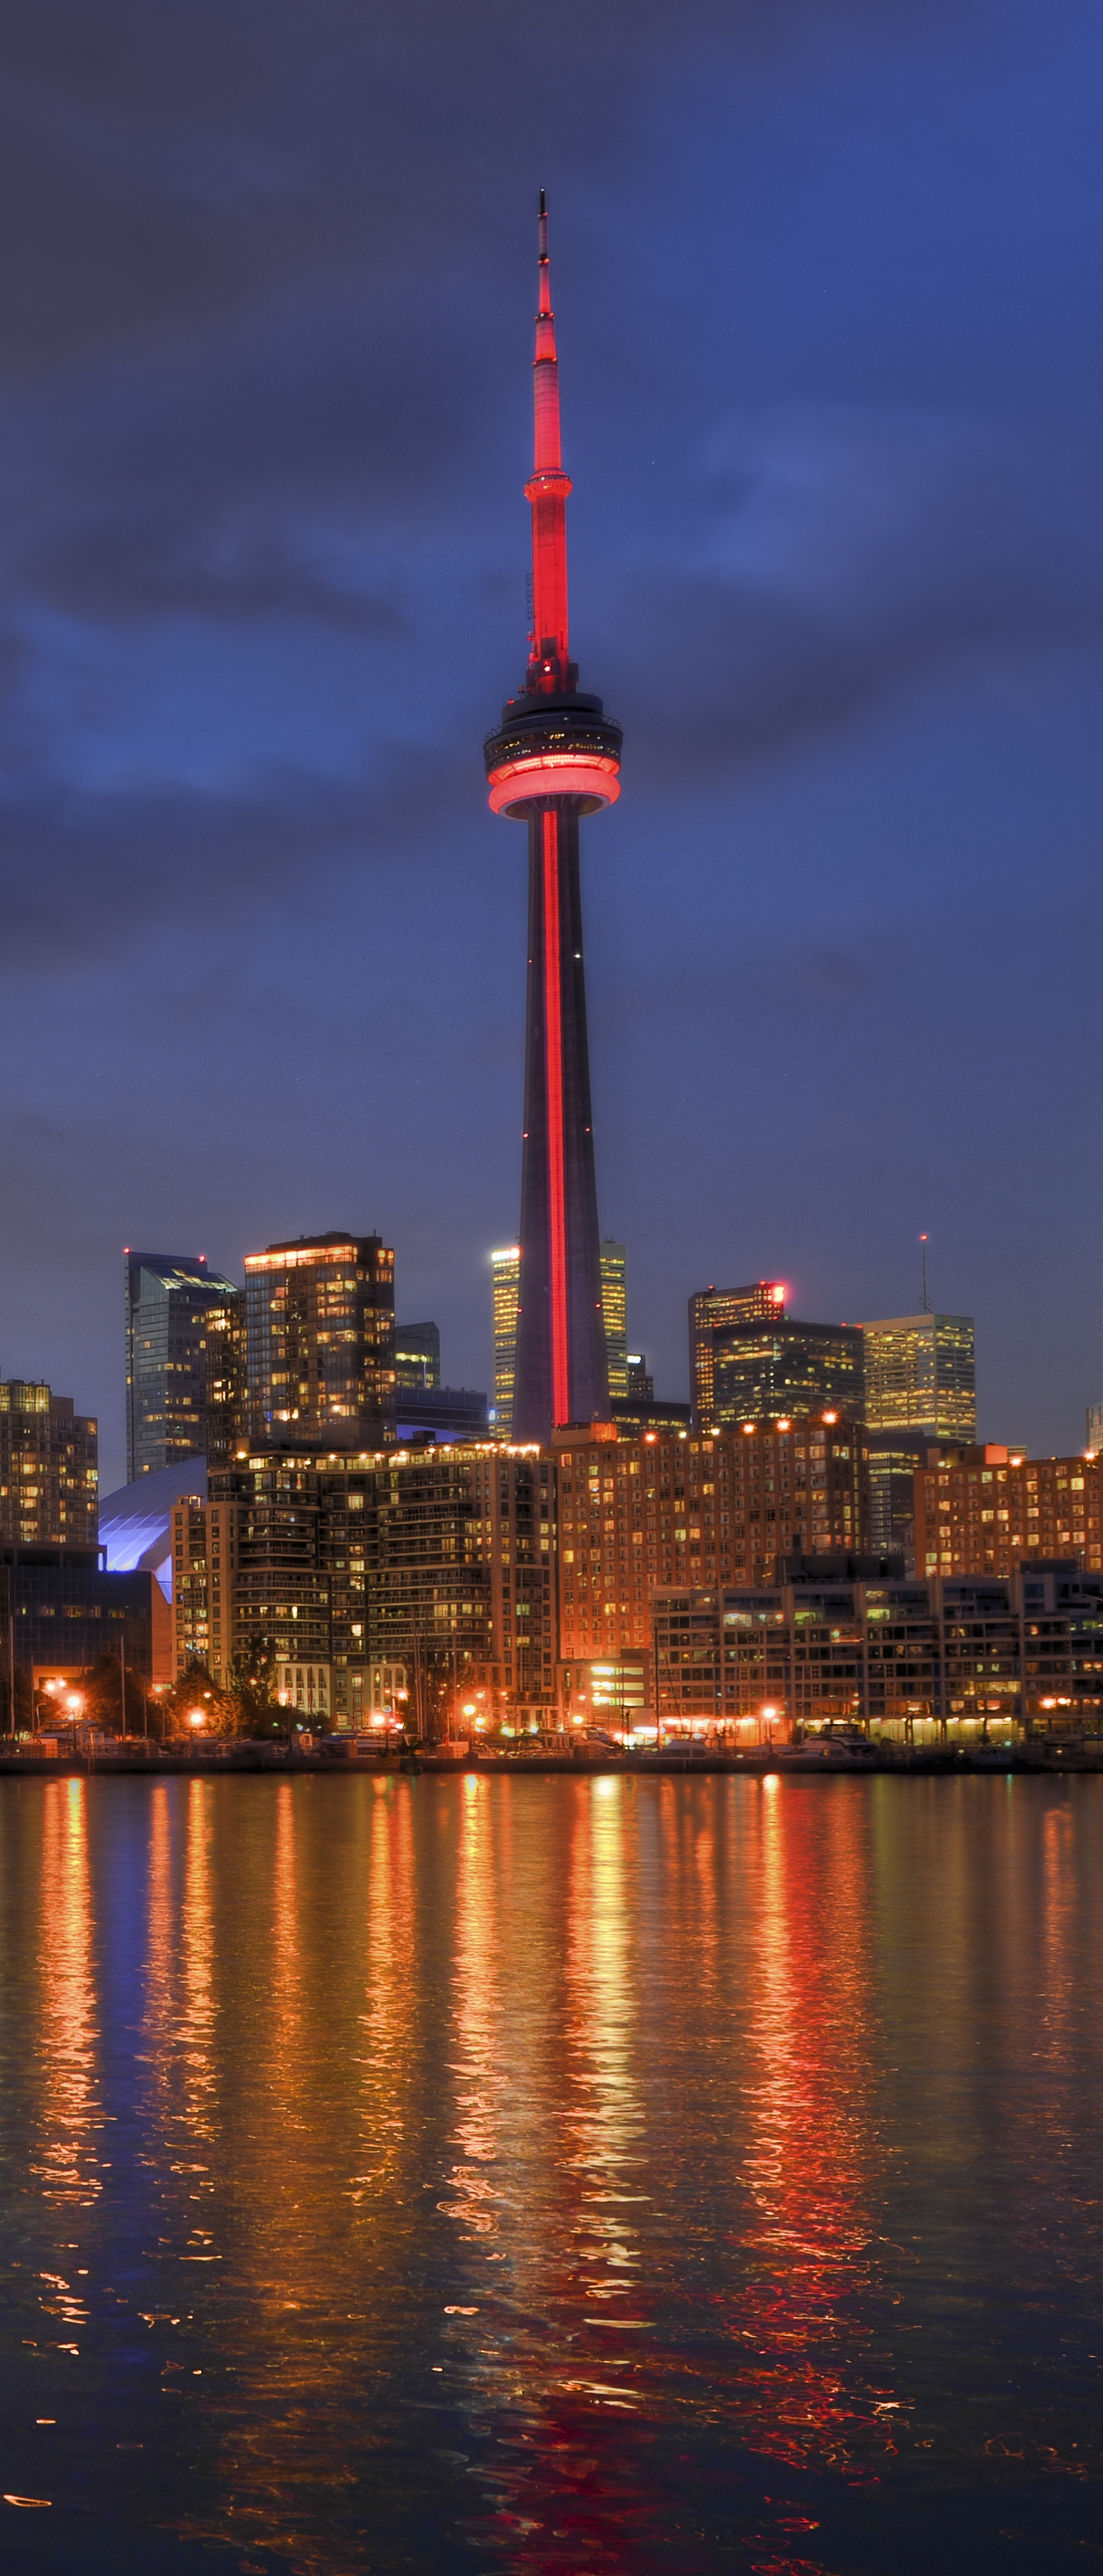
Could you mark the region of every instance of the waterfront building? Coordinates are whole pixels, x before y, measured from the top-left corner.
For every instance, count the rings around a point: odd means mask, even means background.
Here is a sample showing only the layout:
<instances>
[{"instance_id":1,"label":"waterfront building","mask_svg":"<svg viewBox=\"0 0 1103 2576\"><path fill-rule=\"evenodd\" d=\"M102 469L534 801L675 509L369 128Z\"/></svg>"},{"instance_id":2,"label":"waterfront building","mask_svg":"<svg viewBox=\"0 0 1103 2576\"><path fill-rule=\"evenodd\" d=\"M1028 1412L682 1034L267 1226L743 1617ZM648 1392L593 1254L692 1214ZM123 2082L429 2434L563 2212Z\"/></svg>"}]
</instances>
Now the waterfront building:
<instances>
[{"instance_id":1,"label":"waterfront building","mask_svg":"<svg viewBox=\"0 0 1103 2576\"><path fill-rule=\"evenodd\" d=\"M102 1567L97 1546L55 1546L0 1543L0 1664L6 1679L5 1713L10 1727L12 1665L36 1693L52 1682L78 1687L83 1676L106 1656L121 1657L129 1669L148 1684L154 1677L153 1578L148 1572L109 1573Z\"/></svg>"},{"instance_id":2,"label":"waterfront building","mask_svg":"<svg viewBox=\"0 0 1103 2576\"><path fill-rule=\"evenodd\" d=\"M520 1246L514 1245L491 1252L492 1274L494 1372L494 1425L496 1437L508 1441L512 1436L520 1266Z\"/></svg>"},{"instance_id":3,"label":"waterfront building","mask_svg":"<svg viewBox=\"0 0 1103 2576\"><path fill-rule=\"evenodd\" d=\"M605 1337L610 1407L614 1409L628 1400L628 1354L626 1264L626 1247L611 1238L602 1238L600 1252L601 1301Z\"/></svg>"},{"instance_id":4,"label":"waterfront building","mask_svg":"<svg viewBox=\"0 0 1103 2576\"><path fill-rule=\"evenodd\" d=\"M441 1449L375 1469L366 1495L367 1633L372 1657L405 1663L416 1683L420 1672L496 1691L516 1705L551 1708L554 1703L557 1653L555 1460L534 1450L506 1450L487 1444Z\"/></svg>"},{"instance_id":5,"label":"waterfront building","mask_svg":"<svg viewBox=\"0 0 1103 2576\"><path fill-rule=\"evenodd\" d=\"M915 1549L917 1570L924 1573L1006 1576L1036 1555L1041 1561L1071 1557L1091 1573L1103 1570L1103 1455L1034 1459L996 1444L980 1444L949 1451L917 1471L915 1478Z\"/></svg>"},{"instance_id":6,"label":"waterfront building","mask_svg":"<svg viewBox=\"0 0 1103 2576\"><path fill-rule=\"evenodd\" d=\"M176 1669L198 1659L223 1684L238 1670L269 1661L294 1706L307 1706L339 1728L360 1726L374 1705L372 1669L401 1666L423 1720L450 1690L468 1685L490 1695L486 1705L551 1706L555 1696L556 1633L554 1460L484 1442L323 1456L314 1450L257 1451L209 1474L209 1498L180 1496L173 1509Z\"/></svg>"},{"instance_id":7,"label":"waterfront building","mask_svg":"<svg viewBox=\"0 0 1103 2576\"><path fill-rule=\"evenodd\" d=\"M541 195L534 393L534 469L525 488L532 512L532 615L525 683L484 745L491 809L526 823L529 866L528 994L520 1239L520 1285L511 1430L515 1440L547 1442L554 1424L607 1418L609 1410L585 1001L579 849L580 821L618 797L622 730L604 716L600 698L580 693L568 635L565 504L572 485L562 466L557 353L550 293L546 209Z\"/></svg>"},{"instance_id":8,"label":"waterfront building","mask_svg":"<svg viewBox=\"0 0 1103 2576\"><path fill-rule=\"evenodd\" d=\"M659 1724L731 1726L742 1740L785 1739L796 1730L846 1724L903 1738L965 1726L998 1735L1014 1725L1057 1736L1070 1731L1103 1733L1103 1576L1086 1574L1069 1562L1024 1567L1001 1579L933 1576L910 1580L852 1555L813 1577L756 1587L671 1587L657 1591L653 1603L655 1685Z\"/></svg>"},{"instance_id":9,"label":"waterfront building","mask_svg":"<svg viewBox=\"0 0 1103 2576\"><path fill-rule=\"evenodd\" d=\"M127 1251L125 1289L128 1481L159 1471L185 1457L207 1452L207 1344L210 1319L239 1296L232 1282L209 1268L205 1257Z\"/></svg>"},{"instance_id":10,"label":"waterfront building","mask_svg":"<svg viewBox=\"0 0 1103 2576\"><path fill-rule=\"evenodd\" d=\"M271 1443L357 1449L381 1445L395 1435L394 1252L378 1237L336 1233L276 1244L246 1258L245 1443L251 1447Z\"/></svg>"},{"instance_id":11,"label":"waterfront building","mask_svg":"<svg viewBox=\"0 0 1103 2576\"><path fill-rule=\"evenodd\" d=\"M15 1380L0 1383L0 1542L10 1545L85 1545L96 1542L98 1508L98 1436L96 1419L76 1415L72 1398L56 1396L46 1383Z\"/></svg>"},{"instance_id":12,"label":"waterfront building","mask_svg":"<svg viewBox=\"0 0 1103 2576\"><path fill-rule=\"evenodd\" d=\"M441 1381L439 1328L432 1321L415 1324L395 1326L395 1378L399 1401L406 1392L422 1392L439 1388Z\"/></svg>"},{"instance_id":13,"label":"waterfront building","mask_svg":"<svg viewBox=\"0 0 1103 2576\"><path fill-rule=\"evenodd\" d=\"M650 1600L655 1588L677 1582L774 1581L778 1560L858 1549L864 1544L867 1517L864 1437L861 1427L830 1411L811 1418L787 1418L712 1434L618 1436L615 1424L557 1433L560 1658L575 1667L650 1648Z\"/></svg>"},{"instance_id":14,"label":"waterfront building","mask_svg":"<svg viewBox=\"0 0 1103 2576\"><path fill-rule=\"evenodd\" d=\"M882 1548L901 1548L914 1569L914 1478L917 1467L927 1464L927 1452L937 1444L971 1442L976 1438L975 1327L971 1317L923 1313L861 1324L864 1348L865 1418L870 1435L870 1543Z\"/></svg>"},{"instance_id":15,"label":"waterfront building","mask_svg":"<svg viewBox=\"0 0 1103 2576\"><path fill-rule=\"evenodd\" d=\"M689 1306L690 1389L694 1425L710 1429L716 1418L716 1394L714 1376L714 1334L732 1328L783 1320L787 1310L787 1290L783 1281L761 1280L743 1288L719 1290L712 1286L691 1296Z\"/></svg>"}]
</instances>

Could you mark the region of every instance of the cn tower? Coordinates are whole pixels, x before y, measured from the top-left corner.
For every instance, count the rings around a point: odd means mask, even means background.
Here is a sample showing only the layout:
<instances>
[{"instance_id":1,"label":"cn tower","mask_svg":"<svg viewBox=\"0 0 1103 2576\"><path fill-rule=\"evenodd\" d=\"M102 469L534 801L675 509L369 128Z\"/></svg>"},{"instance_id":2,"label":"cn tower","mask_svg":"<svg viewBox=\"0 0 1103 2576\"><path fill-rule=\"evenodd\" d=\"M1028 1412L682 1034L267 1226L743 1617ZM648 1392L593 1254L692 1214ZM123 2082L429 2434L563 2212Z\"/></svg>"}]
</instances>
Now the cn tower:
<instances>
[{"instance_id":1,"label":"cn tower","mask_svg":"<svg viewBox=\"0 0 1103 2576\"><path fill-rule=\"evenodd\" d=\"M525 1097L520 1236L520 1274L513 1426L516 1441L547 1441L554 1426L609 1417L609 1387L601 1298L600 1257L585 1001L579 851L579 821L618 798L622 729L604 717L601 699L577 691L577 668L569 653L565 505L572 484L562 468L557 354L551 301L545 197L541 191L534 389L535 444L533 474L524 488L532 513L532 612L525 686L503 709L501 724L484 742L490 808L528 826L529 906Z\"/></svg>"}]
</instances>

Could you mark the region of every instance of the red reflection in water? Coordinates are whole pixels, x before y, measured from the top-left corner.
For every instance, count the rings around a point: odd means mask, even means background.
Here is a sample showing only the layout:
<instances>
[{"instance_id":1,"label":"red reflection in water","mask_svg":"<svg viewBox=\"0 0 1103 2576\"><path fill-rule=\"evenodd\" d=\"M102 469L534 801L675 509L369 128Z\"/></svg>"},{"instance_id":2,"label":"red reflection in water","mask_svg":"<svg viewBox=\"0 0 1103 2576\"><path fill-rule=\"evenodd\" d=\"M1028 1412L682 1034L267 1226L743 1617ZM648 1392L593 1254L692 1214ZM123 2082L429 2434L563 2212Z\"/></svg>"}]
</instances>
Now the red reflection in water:
<instances>
[{"instance_id":1,"label":"red reflection in water","mask_svg":"<svg viewBox=\"0 0 1103 2576\"><path fill-rule=\"evenodd\" d=\"M893 2441L873 2407L893 2405L890 2389L872 2392L856 2383L855 2303L868 2292L872 2161L871 2110L875 2065L868 1950L871 1900L867 1842L868 1802L847 1792L806 1795L806 1786L767 1780L761 1786L758 1901L749 2033L752 2057L746 2086L752 2133L742 2166L754 2213L740 2238L753 2275L732 2320L749 2349L737 2399L743 2437L788 2462L843 2465Z\"/></svg>"}]
</instances>

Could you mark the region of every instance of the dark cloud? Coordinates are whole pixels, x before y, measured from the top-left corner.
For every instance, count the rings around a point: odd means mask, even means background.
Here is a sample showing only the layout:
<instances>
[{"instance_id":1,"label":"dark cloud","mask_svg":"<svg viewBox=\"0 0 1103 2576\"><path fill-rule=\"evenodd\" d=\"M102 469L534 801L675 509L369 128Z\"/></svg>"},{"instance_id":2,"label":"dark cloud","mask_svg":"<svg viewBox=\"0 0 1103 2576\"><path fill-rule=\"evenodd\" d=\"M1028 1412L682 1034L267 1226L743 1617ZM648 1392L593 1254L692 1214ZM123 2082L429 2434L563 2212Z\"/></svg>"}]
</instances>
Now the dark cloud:
<instances>
[{"instance_id":1,"label":"dark cloud","mask_svg":"<svg viewBox=\"0 0 1103 2576\"><path fill-rule=\"evenodd\" d=\"M718 461L726 450L731 499L712 514L690 562L637 570L613 620L618 637L662 635L670 651L663 673L627 662L628 684L648 711L641 749L647 766L673 774L690 765L719 771L781 755L822 733L844 731L896 698L965 670L989 669L1103 642L1103 535L1094 422L990 416L790 408L714 443Z\"/></svg>"},{"instance_id":2,"label":"dark cloud","mask_svg":"<svg viewBox=\"0 0 1103 2576\"><path fill-rule=\"evenodd\" d=\"M395 745L378 763L374 776L341 783L294 774L269 776L248 794L196 793L179 784L152 794L43 789L0 802L0 904L5 924L3 969L8 975L85 965L179 925L204 920L224 938L246 915L270 925L300 902L316 902L320 888L335 872L390 867L435 829L456 799L458 763Z\"/></svg>"},{"instance_id":3,"label":"dark cloud","mask_svg":"<svg viewBox=\"0 0 1103 2576\"><path fill-rule=\"evenodd\" d=\"M567 6L554 30L503 0L405 0L400 12L352 0L198 0L176 12L126 0L9 0L4 13L5 93L0 105L0 234L9 248L0 279L0 345L6 367L40 366L121 341L195 332L300 283L384 267L400 282L446 260L457 234L486 251L506 193L535 185L534 155L553 153L561 170L623 167L638 96L669 64L673 34L667 0L603 0L599 7ZM685 0L676 25L678 60L794 63L846 32L889 45L973 15L935 0Z\"/></svg>"}]
</instances>

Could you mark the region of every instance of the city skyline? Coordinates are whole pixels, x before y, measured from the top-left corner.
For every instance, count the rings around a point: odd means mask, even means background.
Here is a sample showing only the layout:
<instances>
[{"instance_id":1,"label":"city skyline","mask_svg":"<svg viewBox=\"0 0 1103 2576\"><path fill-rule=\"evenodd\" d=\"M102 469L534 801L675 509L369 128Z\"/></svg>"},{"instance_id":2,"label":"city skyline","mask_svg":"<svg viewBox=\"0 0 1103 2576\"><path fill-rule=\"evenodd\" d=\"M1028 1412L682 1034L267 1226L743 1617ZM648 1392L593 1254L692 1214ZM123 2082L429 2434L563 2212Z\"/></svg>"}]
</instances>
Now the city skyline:
<instances>
[{"instance_id":1,"label":"city skyline","mask_svg":"<svg viewBox=\"0 0 1103 2576\"><path fill-rule=\"evenodd\" d=\"M672 91L667 42L639 11L604 14L588 98L525 26L483 60L444 16L390 53L325 13L326 83L310 87L303 31L278 7L262 66L240 10L219 13L217 105L192 47L215 39L202 7L173 39L123 1L101 67L52 42L53 10L12 16L26 82L27 153L9 166L10 234L28 246L0 294L6 547L4 1173L0 1362L11 1375L67 1387L102 1426L105 1480L121 1477L116 1264L124 1242L200 1244L227 1275L248 1246L344 1219L397 1245L404 1312L438 1317L456 1382L489 1387L486 1250L515 1231L523 923L506 932L517 861L482 802L475 743L519 631L527 404L516 361L531 311L529 209L541 181L554 201L559 302L570 310L576 631L632 746L632 800L603 820L586 891L600 1221L633 1257L634 1332L663 1391L684 1390L683 1300L697 1282L784 1275L798 1313L843 1319L917 1310L919 1233L930 1232L932 1303L978 1319L980 1433L1064 1452L1100 1393L1100 1220L1081 1173L1094 1152L1099 670L1103 591L1093 446L1100 349L1090 299L1101 230L1092 121L1103 37L1072 5L1051 13L1042 93L1026 19L986 3L964 23L924 10L685 13Z\"/></svg>"}]
</instances>

